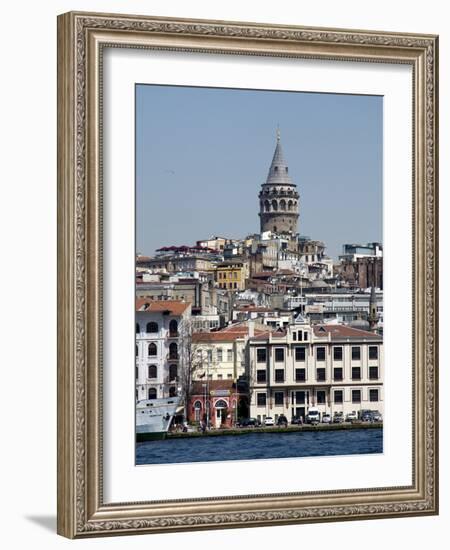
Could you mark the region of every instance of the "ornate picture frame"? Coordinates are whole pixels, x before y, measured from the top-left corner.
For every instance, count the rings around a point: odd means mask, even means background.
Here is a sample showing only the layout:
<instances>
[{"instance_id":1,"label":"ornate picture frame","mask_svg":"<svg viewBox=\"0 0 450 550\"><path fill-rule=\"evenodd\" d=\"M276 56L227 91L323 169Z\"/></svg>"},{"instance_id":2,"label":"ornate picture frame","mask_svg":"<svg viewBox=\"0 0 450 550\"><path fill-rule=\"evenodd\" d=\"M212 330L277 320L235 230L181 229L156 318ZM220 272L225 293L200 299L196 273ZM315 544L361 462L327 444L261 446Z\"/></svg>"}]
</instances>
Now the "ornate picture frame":
<instances>
[{"instance_id":1,"label":"ornate picture frame","mask_svg":"<svg viewBox=\"0 0 450 550\"><path fill-rule=\"evenodd\" d=\"M438 37L431 35L296 27L278 25L71 12L58 17L58 533L69 538L206 529L214 529L438 514L438 273L438 134ZM412 485L406 486L270 494L166 500L110 503L104 503L102 415L103 339L102 192L103 188L102 123L103 50L108 47L229 54L403 64L412 66L413 81L412 224L413 246L413 349Z\"/></svg>"}]
</instances>

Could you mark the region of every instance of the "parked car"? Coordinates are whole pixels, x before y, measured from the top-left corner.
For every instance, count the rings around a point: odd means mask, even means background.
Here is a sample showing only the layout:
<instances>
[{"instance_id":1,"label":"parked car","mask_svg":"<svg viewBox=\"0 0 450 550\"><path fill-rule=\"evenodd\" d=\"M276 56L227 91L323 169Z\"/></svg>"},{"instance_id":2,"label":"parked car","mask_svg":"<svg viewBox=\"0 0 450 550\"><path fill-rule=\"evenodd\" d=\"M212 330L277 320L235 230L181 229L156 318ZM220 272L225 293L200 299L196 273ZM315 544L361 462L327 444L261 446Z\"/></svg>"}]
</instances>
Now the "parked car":
<instances>
[{"instance_id":1,"label":"parked car","mask_svg":"<svg viewBox=\"0 0 450 550\"><path fill-rule=\"evenodd\" d=\"M287 417L283 414L280 414L278 417L277 422L277 426L283 426L287 427L288 423Z\"/></svg>"},{"instance_id":2,"label":"parked car","mask_svg":"<svg viewBox=\"0 0 450 550\"><path fill-rule=\"evenodd\" d=\"M313 407L311 407L308 412L306 416L306 422L310 424L316 424L320 422L320 413L318 409Z\"/></svg>"},{"instance_id":3,"label":"parked car","mask_svg":"<svg viewBox=\"0 0 450 550\"><path fill-rule=\"evenodd\" d=\"M256 418L243 418L245 419L241 419L238 424L241 427L255 427L260 425L260 424Z\"/></svg>"},{"instance_id":4,"label":"parked car","mask_svg":"<svg viewBox=\"0 0 450 550\"><path fill-rule=\"evenodd\" d=\"M331 420L331 415L327 413L326 413L322 415L322 423L330 424L332 419Z\"/></svg>"},{"instance_id":5,"label":"parked car","mask_svg":"<svg viewBox=\"0 0 450 550\"><path fill-rule=\"evenodd\" d=\"M345 420L343 413L344 412L335 412L333 418L333 423L343 423Z\"/></svg>"},{"instance_id":6,"label":"parked car","mask_svg":"<svg viewBox=\"0 0 450 550\"><path fill-rule=\"evenodd\" d=\"M373 416L371 411L363 411L361 414L360 420L363 422L373 422Z\"/></svg>"},{"instance_id":7,"label":"parked car","mask_svg":"<svg viewBox=\"0 0 450 550\"><path fill-rule=\"evenodd\" d=\"M381 413L377 410L373 410L372 413L372 418L374 422L382 422L382 417Z\"/></svg>"},{"instance_id":8,"label":"parked car","mask_svg":"<svg viewBox=\"0 0 450 550\"><path fill-rule=\"evenodd\" d=\"M354 422L358 420L358 416L356 412L357 411L352 411L352 412L347 414L346 419L347 422Z\"/></svg>"},{"instance_id":9,"label":"parked car","mask_svg":"<svg viewBox=\"0 0 450 550\"><path fill-rule=\"evenodd\" d=\"M274 421L273 417L266 417L264 420L264 425L267 426L274 426Z\"/></svg>"},{"instance_id":10,"label":"parked car","mask_svg":"<svg viewBox=\"0 0 450 550\"><path fill-rule=\"evenodd\" d=\"M299 425L303 424L303 417L301 416L296 416L292 418L291 423L292 424L294 425L299 424Z\"/></svg>"}]
</instances>

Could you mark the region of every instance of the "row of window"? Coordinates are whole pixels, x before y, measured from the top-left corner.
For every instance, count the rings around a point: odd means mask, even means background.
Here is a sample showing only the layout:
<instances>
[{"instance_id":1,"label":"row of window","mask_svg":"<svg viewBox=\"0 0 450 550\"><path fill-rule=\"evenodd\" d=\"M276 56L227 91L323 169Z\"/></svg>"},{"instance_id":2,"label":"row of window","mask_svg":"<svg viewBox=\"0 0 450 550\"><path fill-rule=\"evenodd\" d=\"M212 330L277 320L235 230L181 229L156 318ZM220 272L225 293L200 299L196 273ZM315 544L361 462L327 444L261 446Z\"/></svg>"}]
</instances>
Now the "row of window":
<instances>
[{"instance_id":1,"label":"row of window","mask_svg":"<svg viewBox=\"0 0 450 550\"><path fill-rule=\"evenodd\" d=\"M221 279L228 279L226 278L238 279L238 272L223 272L219 271L218 274L218 278Z\"/></svg>"},{"instance_id":2,"label":"row of window","mask_svg":"<svg viewBox=\"0 0 450 550\"><path fill-rule=\"evenodd\" d=\"M296 201L289 200L287 203L284 199L281 199L278 204L277 200L273 199L272 201L265 200L263 204L264 211L268 212L273 211L278 211L279 208L282 211L292 211L295 207L297 205Z\"/></svg>"},{"instance_id":3,"label":"row of window","mask_svg":"<svg viewBox=\"0 0 450 550\"><path fill-rule=\"evenodd\" d=\"M178 345L174 342L169 345L169 359L178 359ZM157 346L156 344L152 342L152 343L148 344L147 352L148 356L156 356L158 355L158 351ZM135 346L136 350L136 357L138 357L139 352L138 345Z\"/></svg>"},{"instance_id":4,"label":"row of window","mask_svg":"<svg viewBox=\"0 0 450 550\"><path fill-rule=\"evenodd\" d=\"M297 332L293 332L292 335L294 341L308 341L309 337L309 333L305 331L295 331Z\"/></svg>"},{"instance_id":5,"label":"row of window","mask_svg":"<svg viewBox=\"0 0 450 550\"><path fill-rule=\"evenodd\" d=\"M268 352L267 348L257 348L257 363L266 363L267 361ZM295 361L305 361L306 353L306 348L298 346L294 348L295 352ZM333 359L336 361L343 361L343 346L333 346ZM326 347L321 346L315 348L316 356L317 361L326 361ZM351 346L351 356L353 361L361 360L361 346ZM275 348L275 362L284 362L285 358L285 348ZM369 360L378 360L378 346L369 346ZM305 332L303 336L307 338L308 333Z\"/></svg>"},{"instance_id":6,"label":"row of window","mask_svg":"<svg viewBox=\"0 0 450 550\"><path fill-rule=\"evenodd\" d=\"M231 289L237 289L238 287L238 283L236 282L232 282L228 283L224 282L225 283L219 283L219 288L226 289L226 288Z\"/></svg>"},{"instance_id":7,"label":"row of window","mask_svg":"<svg viewBox=\"0 0 450 550\"><path fill-rule=\"evenodd\" d=\"M217 348L216 353L217 362L221 362L224 361L224 356L223 349L221 348ZM228 362L232 362L233 360L233 350L231 349L227 349L226 352L226 361ZM207 349L206 352L208 361L212 362L213 360L213 350L211 349ZM201 356L203 350L199 349L197 353Z\"/></svg>"},{"instance_id":8,"label":"row of window","mask_svg":"<svg viewBox=\"0 0 450 550\"><path fill-rule=\"evenodd\" d=\"M358 404L362 402L362 389L351 389L351 402L354 404ZM380 390L377 388L370 388L368 394L369 402L378 402L380 399ZM333 404L343 404L344 400L344 390L333 390ZM284 392L274 392L274 404L283 407L286 396ZM315 402L319 405L326 404L326 391L322 390L317 390ZM267 393L256 393L257 406L259 407L267 405ZM305 392L296 392L295 398L295 402L297 405L306 403L305 395ZM292 397L292 405L294 401Z\"/></svg>"},{"instance_id":9,"label":"row of window","mask_svg":"<svg viewBox=\"0 0 450 550\"><path fill-rule=\"evenodd\" d=\"M149 365L147 369L147 377L150 379L156 379L158 376L158 367L155 365ZM178 372L178 368L177 365L169 365L169 381L173 381L177 379ZM135 374L137 380L138 378L138 367L135 367Z\"/></svg>"},{"instance_id":10,"label":"row of window","mask_svg":"<svg viewBox=\"0 0 450 550\"><path fill-rule=\"evenodd\" d=\"M146 325L146 333L158 333L159 331L159 326L157 322L148 322ZM169 332L170 336L177 336L178 334L178 322L175 320L171 320L169 324ZM136 334L140 334L141 330L140 324L136 322Z\"/></svg>"},{"instance_id":11,"label":"row of window","mask_svg":"<svg viewBox=\"0 0 450 550\"><path fill-rule=\"evenodd\" d=\"M342 381L344 378L344 369L341 367L334 367L332 370L332 377L334 381ZM295 368L295 382L306 382L306 368ZM257 369L256 374L256 379L257 383L267 383L267 369ZM379 366L369 366L368 373L368 378L371 380L379 380ZM275 382L281 383L285 382L285 369L274 369L274 378ZM351 367L351 380L362 380L362 367ZM326 368L316 368L316 381L326 381Z\"/></svg>"}]
</instances>

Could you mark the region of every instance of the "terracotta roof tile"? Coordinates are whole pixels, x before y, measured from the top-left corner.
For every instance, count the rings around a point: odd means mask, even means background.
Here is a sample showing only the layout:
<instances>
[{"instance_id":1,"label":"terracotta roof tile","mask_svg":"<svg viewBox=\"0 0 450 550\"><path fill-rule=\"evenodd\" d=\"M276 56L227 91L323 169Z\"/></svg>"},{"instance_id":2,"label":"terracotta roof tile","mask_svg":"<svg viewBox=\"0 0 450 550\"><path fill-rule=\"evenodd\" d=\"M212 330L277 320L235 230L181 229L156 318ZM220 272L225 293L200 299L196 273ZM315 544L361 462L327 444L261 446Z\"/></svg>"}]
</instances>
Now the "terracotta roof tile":
<instances>
[{"instance_id":1,"label":"terracotta roof tile","mask_svg":"<svg viewBox=\"0 0 450 550\"><path fill-rule=\"evenodd\" d=\"M231 325L221 330L207 333L208 332L199 332L193 334L193 341L197 343L234 341L248 336L249 329L247 324L240 324L238 325ZM268 327L267 329L255 328L254 331L255 336L260 335L268 335L272 330Z\"/></svg>"},{"instance_id":2,"label":"terracotta roof tile","mask_svg":"<svg viewBox=\"0 0 450 550\"><path fill-rule=\"evenodd\" d=\"M191 302L186 302L175 300L153 300L146 298L140 298L136 300L136 311L159 312L167 312L173 315L181 315L191 306Z\"/></svg>"},{"instance_id":3,"label":"terracotta roof tile","mask_svg":"<svg viewBox=\"0 0 450 550\"><path fill-rule=\"evenodd\" d=\"M354 338L359 339L371 339L382 340L381 336L375 333L358 329L344 325L315 325L313 329L316 336L322 336L320 335L331 334L332 339Z\"/></svg>"}]
</instances>

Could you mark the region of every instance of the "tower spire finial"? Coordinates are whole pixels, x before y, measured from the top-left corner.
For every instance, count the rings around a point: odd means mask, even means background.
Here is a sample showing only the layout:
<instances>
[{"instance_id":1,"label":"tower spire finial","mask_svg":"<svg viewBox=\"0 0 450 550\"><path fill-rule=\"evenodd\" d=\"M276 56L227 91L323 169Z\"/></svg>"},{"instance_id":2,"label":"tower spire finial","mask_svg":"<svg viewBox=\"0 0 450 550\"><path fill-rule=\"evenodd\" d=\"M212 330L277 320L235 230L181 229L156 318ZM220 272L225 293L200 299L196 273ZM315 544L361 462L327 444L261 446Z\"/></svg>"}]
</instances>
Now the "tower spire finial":
<instances>
[{"instance_id":1,"label":"tower spire finial","mask_svg":"<svg viewBox=\"0 0 450 550\"><path fill-rule=\"evenodd\" d=\"M277 124L277 128L276 132L277 142L280 142L280 129L279 124Z\"/></svg>"}]
</instances>

